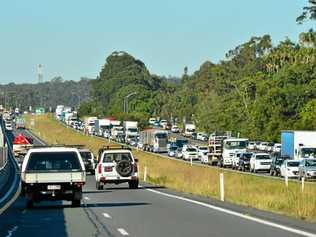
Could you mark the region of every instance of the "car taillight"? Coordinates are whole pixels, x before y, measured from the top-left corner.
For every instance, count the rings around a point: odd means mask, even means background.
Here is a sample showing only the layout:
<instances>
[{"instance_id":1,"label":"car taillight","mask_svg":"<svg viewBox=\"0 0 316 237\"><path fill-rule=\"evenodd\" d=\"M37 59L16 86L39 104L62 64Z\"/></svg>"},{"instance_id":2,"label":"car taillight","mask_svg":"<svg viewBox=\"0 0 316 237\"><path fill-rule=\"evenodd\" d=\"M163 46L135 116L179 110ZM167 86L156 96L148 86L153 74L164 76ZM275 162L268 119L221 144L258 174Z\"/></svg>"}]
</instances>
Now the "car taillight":
<instances>
[{"instance_id":1,"label":"car taillight","mask_svg":"<svg viewBox=\"0 0 316 237\"><path fill-rule=\"evenodd\" d=\"M99 164L98 169L98 173L101 174L102 174L102 164Z\"/></svg>"},{"instance_id":2,"label":"car taillight","mask_svg":"<svg viewBox=\"0 0 316 237\"><path fill-rule=\"evenodd\" d=\"M134 165L134 172L137 173L138 171L138 167L136 163Z\"/></svg>"},{"instance_id":3,"label":"car taillight","mask_svg":"<svg viewBox=\"0 0 316 237\"><path fill-rule=\"evenodd\" d=\"M104 170L106 172L112 172L113 168L112 166L106 166Z\"/></svg>"}]
</instances>

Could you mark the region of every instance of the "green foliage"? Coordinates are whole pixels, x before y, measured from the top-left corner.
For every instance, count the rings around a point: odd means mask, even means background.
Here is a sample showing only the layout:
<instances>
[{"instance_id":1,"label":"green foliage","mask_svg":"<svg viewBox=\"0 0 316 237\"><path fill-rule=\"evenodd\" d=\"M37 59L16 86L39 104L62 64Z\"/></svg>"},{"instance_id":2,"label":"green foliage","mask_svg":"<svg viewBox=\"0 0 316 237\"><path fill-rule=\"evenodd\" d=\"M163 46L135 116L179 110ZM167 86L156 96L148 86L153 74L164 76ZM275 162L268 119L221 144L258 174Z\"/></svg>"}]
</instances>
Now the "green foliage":
<instances>
[{"instance_id":1,"label":"green foliage","mask_svg":"<svg viewBox=\"0 0 316 237\"><path fill-rule=\"evenodd\" d=\"M115 52L107 58L106 62L100 73L98 79L93 82L93 102L84 104L79 112L106 115L113 115L124 120L133 119L140 121L142 127L146 126L149 117L156 116L170 119L176 117L180 123L183 118L196 123L199 129L207 132L220 131L231 131L236 134L254 139L265 139L277 141L280 139L280 131L287 129L316 129L316 61L315 34L313 30L300 35L300 43L296 44L287 39L273 48L270 36L253 37L247 42L228 52L225 60L216 64L209 61L202 64L199 70L190 75L186 67L181 80L170 80L150 74L143 63L124 52ZM129 114L123 113L123 98L132 92L138 93L129 99Z\"/></svg>"}]
</instances>

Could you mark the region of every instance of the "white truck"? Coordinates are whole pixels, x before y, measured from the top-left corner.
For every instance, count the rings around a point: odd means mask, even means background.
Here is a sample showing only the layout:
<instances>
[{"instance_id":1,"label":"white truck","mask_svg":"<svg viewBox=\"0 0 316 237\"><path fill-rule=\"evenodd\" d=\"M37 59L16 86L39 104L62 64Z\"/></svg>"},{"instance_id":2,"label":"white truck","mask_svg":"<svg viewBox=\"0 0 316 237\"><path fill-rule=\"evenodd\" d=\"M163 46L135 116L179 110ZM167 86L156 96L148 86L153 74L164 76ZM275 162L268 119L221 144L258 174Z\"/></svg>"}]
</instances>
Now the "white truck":
<instances>
[{"instance_id":1,"label":"white truck","mask_svg":"<svg viewBox=\"0 0 316 237\"><path fill-rule=\"evenodd\" d=\"M168 132L163 130L157 129L147 129L143 131L141 131L140 136L140 143L142 144L143 150L144 150L157 153L162 152L166 152L168 151L167 147L168 139Z\"/></svg>"},{"instance_id":2,"label":"white truck","mask_svg":"<svg viewBox=\"0 0 316 237\"><path fill-rule=\"evenodd\" d=\"M55 112L55 116L57 120L61 120L61 116L64 109L64 105L57 105Z\"/></svg>"},{"instance_id":3,"label":"white truck","mask_svg":"<svg viewBox=\"0 0 316 237\"><path fill-rule=\"evenodd\" d=\"M231 138L223 140L222 151L222 155L219 160L218 162L218 166L223 167L232 166L232 160L234 156L235 152L236 153L246 152L249 140L244 138Z\"/></svg>"},{"instance_id":4,"label":"white truck","mask_svg":"<svg viewBox=\"0 0 316 237\"><path fill-rule=\"evenodd\" d=\"M195 132L196 131L196 127L195 124L185 124L184 133L183 135L186 137L192 137L192 136Z\"/></svg>"},{"instance_id":5,"label":"white truck","mask_svg":"<svg viewBox=\"0 0 316 237\"><path fill-rule=\"evenodd\" d=\"M88 117L85 121L85 127L84 132L87 134L92 135L94 131L95 121L99 118L95 117Z\"/></svg>"},{"instance_id":6,"label":"white truck","mask_svg":"<svg viewBox=\"0 0 316 237\"><path fill-rule=\"evenodd\" d=\"M282 131L281 134L281 155L290 157L291 159L300 160L306 158L316 158L316 131Z\"/></svg>"},{"instance_id":7,"label":"white truck","mask_svg":"<svg viewBox=\"0 0 316 237\"><path fill-rule=\"evenodd\" d=\"M124 125L125 138L125 142L128 143L132 141L132 140L137 138L139 134L138 129L138 122L136 121L124 121L123 125Z\"/></svg>"},{"instance_id":8,"label":"white truck","mask_svg":"<svg viewBox=\"0 0 316 237\"><path fill-rule=\"evenodd\" d=\"M95 135L103 137L106 133L107 134L109 135L104 137L108 138L110 134L111 125L111 121L108 119L98 119L94 121L96 122L95 123L94 128Z\"/></svg>"},{"instance_id":9,"label":"white truck","mask_svg":"<svg viewBox=\"0 0 316 237\"><path fill-rule=\"evenodd\" d=\"M72 201L72 206L76 207L80 206L82 195L82 188L86 181L86 176L85 167L78 149L74 148L58 147L47 147L43 148L33 148L29 150L23 162L21 172L22 185L23 193L25 194L28 208L32 208L34 203L37 203L44 200L47 201L52 201L63 200Z\"/></svg>"}]
</instances>

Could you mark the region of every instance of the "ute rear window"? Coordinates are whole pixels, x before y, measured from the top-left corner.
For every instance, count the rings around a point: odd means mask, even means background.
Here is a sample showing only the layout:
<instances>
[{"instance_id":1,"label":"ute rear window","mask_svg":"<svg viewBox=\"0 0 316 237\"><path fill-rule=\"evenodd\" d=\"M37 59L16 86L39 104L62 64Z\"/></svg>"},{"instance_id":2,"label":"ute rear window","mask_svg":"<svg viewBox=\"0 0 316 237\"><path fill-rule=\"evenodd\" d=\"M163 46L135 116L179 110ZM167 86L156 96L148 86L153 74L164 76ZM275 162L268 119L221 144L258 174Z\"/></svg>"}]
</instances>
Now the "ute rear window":
<instances>
[{"instance_id":1,"label":"ute rear window","mask_svg":"<svg viewBox=\"0 0 316 237\"><path fill-rule=\"evenodd\" d=\"M81 170L81 167L78 158L77 153L73 152L35 152L30 154L30 156L26 170L29 171L52 171L65 170L69 171L76 170Z\"/></svg>"},{"instance_id":2,"label":"ute rear window","mask_svg":"<svg viewBox=\"0 0 316 237\"><path fill-rule=\"evenodd\" d=\"M83 160L91 160L92 158L92 156L90 152L80 152L80 154Z\"/></svg>"}]
</instances>

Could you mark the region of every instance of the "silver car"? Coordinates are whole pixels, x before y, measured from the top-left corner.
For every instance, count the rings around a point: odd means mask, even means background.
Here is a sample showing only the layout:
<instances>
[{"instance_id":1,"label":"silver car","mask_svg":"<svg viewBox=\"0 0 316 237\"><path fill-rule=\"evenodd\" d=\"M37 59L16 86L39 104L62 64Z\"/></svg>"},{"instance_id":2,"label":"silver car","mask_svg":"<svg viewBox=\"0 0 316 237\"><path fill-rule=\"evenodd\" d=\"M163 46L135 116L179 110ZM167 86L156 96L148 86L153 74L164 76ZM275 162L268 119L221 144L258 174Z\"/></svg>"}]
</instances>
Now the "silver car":
<instances>
[{"instance_id":1,"label":"silver car","mask_svg":"<svg viewBox=\"0 0 316 237\"><path fill-rule=\"evenodd\" d=\"M299 167L299 179L303 178L304 177L306 179L316 179L316 159L314 158L309 158L307 159L303 159L300 164Z\"/></svg>"}]
</instances>

